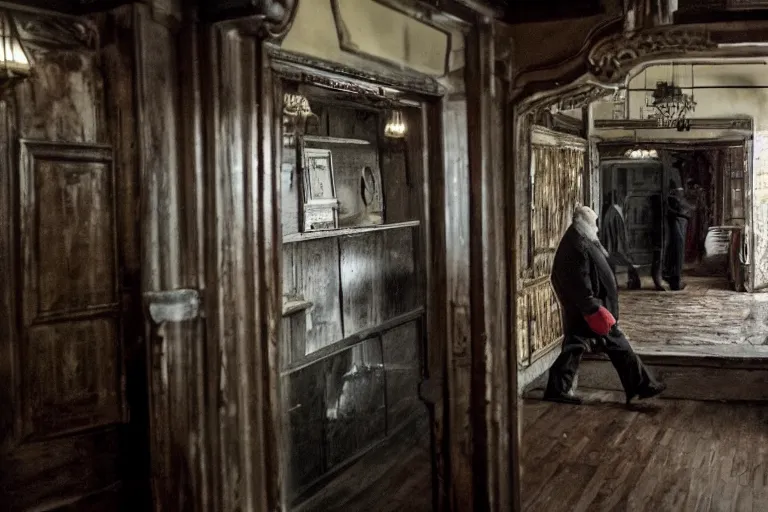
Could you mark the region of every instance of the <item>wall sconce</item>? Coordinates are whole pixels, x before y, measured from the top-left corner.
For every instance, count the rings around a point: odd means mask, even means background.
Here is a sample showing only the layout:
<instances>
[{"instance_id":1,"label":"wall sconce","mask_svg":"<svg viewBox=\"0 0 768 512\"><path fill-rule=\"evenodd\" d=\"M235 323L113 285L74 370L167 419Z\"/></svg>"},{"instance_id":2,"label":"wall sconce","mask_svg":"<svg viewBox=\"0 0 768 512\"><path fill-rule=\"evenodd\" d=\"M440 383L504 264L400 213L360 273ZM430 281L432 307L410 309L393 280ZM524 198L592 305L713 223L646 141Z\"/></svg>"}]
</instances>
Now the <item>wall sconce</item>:
<instances>
[{"instance_id":1,"label":"wall sconce","mask_svg":"<svg viewBox=\"0 0 768 512\"><path fill-rule=\"evenodd\" d=\"M0 42L2 46L0 49L0 90L4 93L11 89L18 83L28 78L31 72L30 60L28 55L23 46L14 21L10 13L6 10L0 10Z\"/></svg>"},{"instance_id":2,"label":"wall sconce","mask_svg":"<svg viewBox=\"0 0 768 512\"><path fill-rule=\"evenodd\" d=\"M391 138L404 138L406 131L406 126L402 114L399 110L393 110L385 127L385 136Z\"/></svg>"},{"instance_id":3,"label":"wall sconce","mask_svg":"<svg viewBox=\"0 0 768 512\"><path fill-rule=\"evenodd\" d=\"M304 118L316 115L312 112L307 98L299 94L287 93L283 95L283 114L293 117L296 116Z\"/></svg>"},{"instance_id":4,"label":"wall sconce","mask_svg":"<svg viewBox=\"0 0 768 512\"><path fill-rule=\"evenodd\" d=\"M316 122L318 119L317 115L312 112L308 99L304 96L299 94L285 93L283 96L283 145L286 147L295 147L296 136L306 133L307 127L307 120L312 119Z\"/></svg>"}]
</instances>

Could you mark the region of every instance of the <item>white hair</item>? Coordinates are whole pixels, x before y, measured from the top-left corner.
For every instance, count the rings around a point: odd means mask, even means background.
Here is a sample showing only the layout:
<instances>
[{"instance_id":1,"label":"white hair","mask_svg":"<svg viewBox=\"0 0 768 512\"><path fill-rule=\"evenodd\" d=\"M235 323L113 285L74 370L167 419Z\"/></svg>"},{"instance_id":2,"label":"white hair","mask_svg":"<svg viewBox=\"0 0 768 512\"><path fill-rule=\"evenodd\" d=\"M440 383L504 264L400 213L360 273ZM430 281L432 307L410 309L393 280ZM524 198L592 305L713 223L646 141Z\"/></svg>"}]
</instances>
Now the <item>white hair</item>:
<instances>
[{"instance_id":1,"label":"white hair","mask_svg":"<svg viewBox=\"0 0 768 512\"><path fill-rule=\"evenodd\" d=\"M573 225L581 236L599 245L602 250L604 255L608 257L608 253L600 242L600 239L597 235L597 215L593 209L588 206L578 206L573 209Z\"/></svg>"},{"instance_id":2,"label":"white hair","mask_svg":"<svg viewBox=\"0 0 768 512\"><path fill-rule=\"evenodd\" d=\"M597 223L598 215L590 208L586 206L577 206L574 210L572 220L572 222L577 231L591 241L598 241L598 228Z\"/></svg>"}]
</instances>

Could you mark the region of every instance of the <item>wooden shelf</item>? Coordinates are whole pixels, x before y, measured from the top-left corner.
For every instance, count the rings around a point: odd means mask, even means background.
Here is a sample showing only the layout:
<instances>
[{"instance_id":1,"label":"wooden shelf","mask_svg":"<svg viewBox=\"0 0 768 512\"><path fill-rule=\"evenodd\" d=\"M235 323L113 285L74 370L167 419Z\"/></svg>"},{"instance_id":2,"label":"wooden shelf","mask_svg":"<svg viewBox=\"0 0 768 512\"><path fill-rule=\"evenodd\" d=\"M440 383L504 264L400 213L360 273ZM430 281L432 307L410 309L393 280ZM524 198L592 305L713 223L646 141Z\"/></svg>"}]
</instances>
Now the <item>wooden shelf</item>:
<instances>
[{"instance_id":1,"label":"wooden shelf","mask_svg":"<svg viewBox=\"0 0 768 512\"><path fill-rule=\"evenodd\" d=\"M396 229L418 227L420 224L420 220L370 226L353 227L328 230L323 230L291 234L283 236L283 244L326 238L336 237Z\"/></svg>"},{"instance_id":2,"label":"wooden shelf","mask_svg":"<svg viewBox=\"0 0 768 512\"><path fill-rule=\"evenodd\" d=\"M297 298L284 302L282 306L282 316L285 317L295 314L310 308L313 304L312 302Z\"/></svg>"},{"instance_id":3,"label":"wooden shelf","mask_svg":"<svg viewBox=\"0 0 768 512\"><path fill-rule=\"evenodd\" d=\"M347 138L343 138L324 136L309 136L305 135L303 138L304 142L311 143L335 144L344 145L370 145L373 143L367 140Z\"/></svg>"}]
</instances>

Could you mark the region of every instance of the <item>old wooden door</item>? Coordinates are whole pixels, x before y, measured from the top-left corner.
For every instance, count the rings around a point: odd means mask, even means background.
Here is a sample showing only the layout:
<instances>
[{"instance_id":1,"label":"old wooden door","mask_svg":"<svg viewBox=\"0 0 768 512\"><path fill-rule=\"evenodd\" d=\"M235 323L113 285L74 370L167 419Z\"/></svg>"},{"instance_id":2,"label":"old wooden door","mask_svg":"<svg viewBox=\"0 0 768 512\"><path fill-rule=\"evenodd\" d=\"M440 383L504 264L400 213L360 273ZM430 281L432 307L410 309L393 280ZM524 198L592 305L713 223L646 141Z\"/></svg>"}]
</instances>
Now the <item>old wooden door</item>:
<instances>
[{"instance_id":1,"label":"old wooden door","mask_svg":"<svg viewBox=\"0 0 768 512\"><path fill-rule=\"evenodd\" d=\"M117 510L117 496L121 487L121 471L120 428L126 417L121 341L121 292L118 280L115 197L112 152L109 147L80 144L22 141L19 148L18 180L2 198L18 206L7 209L18 230L8 230L1 240L15 247L10 258L2 258L4 287L3 316L12 319L4 327L1 356L0 459L0 510Z\"/></svg>"},{"instance_id":2,"label":"old wooden door","mask_svg":"<svg viewBox=\"0 0 768 512\"><path fill-rule=\"evenodd\" d=\"M652 160L642 160L640 161L625 161L607 162L603 164L603 171L602 188L605 202L611 193L623 199L623 213L625 221L628 254L635 265L651 265L653 249L653 231L664 229L661 225L655 227L652 223L652 195L663 197L663 167L660 161Z\"/></svg>"}]
</instances>

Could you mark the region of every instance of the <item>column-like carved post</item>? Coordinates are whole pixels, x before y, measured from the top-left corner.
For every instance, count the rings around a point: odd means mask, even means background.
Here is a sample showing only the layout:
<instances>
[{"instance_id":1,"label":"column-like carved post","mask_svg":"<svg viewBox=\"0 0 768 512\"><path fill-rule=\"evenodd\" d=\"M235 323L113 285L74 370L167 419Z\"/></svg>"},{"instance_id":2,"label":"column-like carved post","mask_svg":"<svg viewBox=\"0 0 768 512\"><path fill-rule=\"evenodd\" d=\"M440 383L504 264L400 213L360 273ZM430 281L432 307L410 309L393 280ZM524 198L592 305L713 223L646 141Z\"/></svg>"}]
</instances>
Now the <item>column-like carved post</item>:
<instances>
[{"instance_id":1,"label":"column-like carved post","mask_svg":"<svg viewBox=\"0 0 768 512\"><path fill-rule=\"evenodd\" d=\"M282 309L279 277L282 245L279 212L279 184L274 161L277 127L273 106L273 80L264 41L283 35L290 26L296 7L295 0L263 1L245 17L230 19L229 13L212 10L205 11L214 24L207 26L201 40L203 88L201 92L204 126L206 291L208 414L211 435L214 440L210 460L214 510L224 512L270 512L282 509L281 412L278 366L278 332Z\"/></svg>"}]
</instances>

